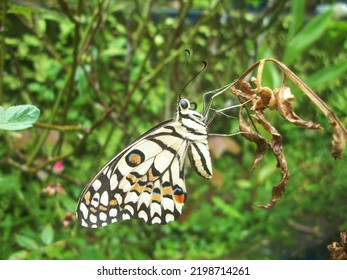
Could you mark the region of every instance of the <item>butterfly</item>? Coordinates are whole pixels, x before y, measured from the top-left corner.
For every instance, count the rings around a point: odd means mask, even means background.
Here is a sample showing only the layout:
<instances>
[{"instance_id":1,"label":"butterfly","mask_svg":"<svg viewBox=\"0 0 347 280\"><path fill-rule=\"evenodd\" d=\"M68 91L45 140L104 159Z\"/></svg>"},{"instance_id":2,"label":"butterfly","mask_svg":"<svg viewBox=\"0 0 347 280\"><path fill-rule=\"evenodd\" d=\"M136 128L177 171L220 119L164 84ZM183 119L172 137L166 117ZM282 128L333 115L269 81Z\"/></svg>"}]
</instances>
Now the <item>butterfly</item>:
<instances>
[{"instance_id":1,"label":"butterfly","mask_svg":"<svg viewBox=\"0 0 347 280\"><path fill-rule=\"evenodd\" d=\"M179 217L187 197L184 169L187 155L196 172L203 177L208 179L212 177L212 169L207 137L207 131L204 116L196 111L196 103L180 97L177 104L176 114L172 120L164 121L144 134L109 161L86 186L81 195L77 207L77 219L81 226L95 228L105 226L112 223L135 218L141 218L148 224L165 224L175 220Z\"/></svg>"},{"instance_id":2,"label":"butterfly","mask_svg":"<svg viewBox=\"0 0 347 280\"><path fill-rule=\"evenodd\" d=\"M215 97L230 89L232 83L221 88L204 93L202 114L198 113L196 103L180 96L183 90L206 66L206 62L203 62L203 68L189 80L179 93L174 117L157 125L141 136L112 159L99 171L83 190L77 205L76 215L80 226L95 228L106 226L112 223L135 218L143 219L148 225L157 224L166 224L175 220L181 215L184 204L187 198L187 193L185 185L185 163L187 155L192 166L199 175L207 179L212 178L212 169L211 158L208 145L208 136L207 127L218 113L230 117L223 112L236 106L232 106L217 110L212 108L212 102ZM235 134L217 134L221 136L230 136ZM212 117L209 118L209 111L214 111ZM185 50L189 57L189 50ZM207 103L207 96L211 97Z\"/></svg>"}]
</instances>

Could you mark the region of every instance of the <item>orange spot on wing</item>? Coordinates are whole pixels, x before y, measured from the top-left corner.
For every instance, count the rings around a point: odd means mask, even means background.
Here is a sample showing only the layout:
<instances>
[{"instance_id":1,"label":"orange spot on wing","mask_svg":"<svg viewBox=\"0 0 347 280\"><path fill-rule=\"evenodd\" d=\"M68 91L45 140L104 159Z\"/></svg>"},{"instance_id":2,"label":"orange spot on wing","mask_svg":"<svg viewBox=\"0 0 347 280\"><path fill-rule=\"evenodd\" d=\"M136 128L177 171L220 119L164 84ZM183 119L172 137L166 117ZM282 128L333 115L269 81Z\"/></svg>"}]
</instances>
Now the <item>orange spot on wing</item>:
<instances>
[{"instance_id":1,"label":"orange spot on wing","mask_svg":"<svg viewBox=\"0 0 347 280\"><path fill-rule=\"evenodd\" d=\"M170 187L165 187L165 189L164 187L162 191L163 195L169 195L167 194L172 195L172 188Z\"/></svg>"},{"instance_id":2,"label":"orange spot on wing","mask_svg":"<svg viewBox=\"0 0 347 280\"><path fill-rule=\"evenodd\" d=\"M117 204L118 203L117 200L113 199L115 200L111 200L109 203L110 206L113 206Z\"/></svg>"},{"instance_id":3,"label":"orange spot on wing","mask_svg":"<svg viewBox=\"0 0 347 280\"><path fill-rule=\"evenodd\" d=\"M138 192L138 193L142 193L143 189L144 191L145 186L140 186L139 184L135 184L132 188L132 190L134 190Z\"/></svg>"},{"instance_id":4,"label":"orange spot on wing","mask_svg":"<svg viewBox=\"0 0 347 280\"><path fill-rule=\"evenodd\" d=\"M133 163L137 165L141 163L141 158L138 154L134 153L130 155L129 156L129 160Z\"/></svg>"},{"instance_id":5,"label":"orange spot on wing","mask_svg":"<svg viewBox=\"0 0 347 280\"><path fill-rule=\"evenodd\" d=\"M97 211L97 209L93 207L90 207L90 211L94 213L98 212Z\"/></svg>"},{"instance_id":6,"label":"orange spot on wing","mask_svg":"<svg viewBox=\"0 0 347 280\"><path fill-rule=\"evenodd\" d=\"M152 194L152 200L159 202L161 201L161 195L159 194L154 194L156 193Z\"/></svg>"},{"instance_id":7,"label":"orange spot on wing","mask_svg":"<svg viewBox=\"0 0 347 280\"><path fill-rule=\"evenodd\" d=\"M174 195L174 197L176 201L177 202L182 204L183 202L184 204L185 198L185 194L182 194L178 195Z\"/></svg>"},{"instance_id":8,"label":"orange spot on wing","mask_svg":"<svg viewBox=\"0 0 347 280\"><path fill-rule=\"evenodd\" d=\"M107 209L107 208L101 205L99 206L99 210L104 211L108 210Z\"/></svg>"},{"instance_id":9,"label":"orange spot on wing","mask_svg":"<svg viewBox=\"0 0 347 280\"><path fill-rule=\"evenodd\" d=\"M127 177L127 178L131 180L132 184L136 182L138 179L134 176L132 174L128 174Z\"/></svg>"},{"instance_id":10,"label":"orange spot on wing","mask_svg":"<svg viewBox=\"0 0 347 280\"><path fill-rule=\"evenodd\" d=\"M84 196L84 198L87 206L88 205L90 204L90 192L88 191Z\"/></svg>"}]
</instances>

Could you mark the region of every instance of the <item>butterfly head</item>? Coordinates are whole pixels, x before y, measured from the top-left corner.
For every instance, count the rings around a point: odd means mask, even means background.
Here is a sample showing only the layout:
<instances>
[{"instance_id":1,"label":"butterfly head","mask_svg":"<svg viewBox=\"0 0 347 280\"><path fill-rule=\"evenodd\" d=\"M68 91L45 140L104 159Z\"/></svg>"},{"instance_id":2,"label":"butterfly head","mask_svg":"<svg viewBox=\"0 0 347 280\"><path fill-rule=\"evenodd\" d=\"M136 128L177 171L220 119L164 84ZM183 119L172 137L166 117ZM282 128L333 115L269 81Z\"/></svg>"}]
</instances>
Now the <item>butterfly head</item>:
<instances>
[{"instance_id":1,"label":"butterfly head","mask_svg":"<svg viewBox=\"0 0 347 280\"><path fill-rule=\"evenodd\" d=\"M176 118L180 119L183 117L188 118L186 117L191 118L199 122L203 120L203 116L200 113L196 112L197 104L194 102L184 98L182 98L178 100L177 113Z\"/></svg>"}]
</instances>

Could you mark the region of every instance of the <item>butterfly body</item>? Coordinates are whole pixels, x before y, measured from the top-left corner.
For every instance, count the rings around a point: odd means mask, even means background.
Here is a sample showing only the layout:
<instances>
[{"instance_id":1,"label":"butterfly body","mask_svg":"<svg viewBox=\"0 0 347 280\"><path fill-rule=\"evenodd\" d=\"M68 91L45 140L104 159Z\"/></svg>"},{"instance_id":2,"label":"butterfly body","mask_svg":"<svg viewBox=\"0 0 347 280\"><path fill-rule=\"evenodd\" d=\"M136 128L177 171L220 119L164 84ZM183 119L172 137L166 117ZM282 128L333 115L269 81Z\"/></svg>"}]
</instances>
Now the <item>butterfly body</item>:
<instances>
[{"instance_id":1,"label":"butterfly body","mask_svg":"<svg viewBox=\"0 0 347 280\"><path fill-rule=\"evenodd\" d=\"M120 221L135 218L141 218L148 224L164 224L176 220L180 215L187 196L184 178L184 170L185 160L188 154L191 164L200 176L211 179L212 169L208 145L206 125L203 116L199 114L187 99L180 99L177 106L177 110L174 119L162 123L150 130L135 141L105 165L84 189L77 206L77 219L82 226L96 228Z\"/></svg>"}]
</instances>

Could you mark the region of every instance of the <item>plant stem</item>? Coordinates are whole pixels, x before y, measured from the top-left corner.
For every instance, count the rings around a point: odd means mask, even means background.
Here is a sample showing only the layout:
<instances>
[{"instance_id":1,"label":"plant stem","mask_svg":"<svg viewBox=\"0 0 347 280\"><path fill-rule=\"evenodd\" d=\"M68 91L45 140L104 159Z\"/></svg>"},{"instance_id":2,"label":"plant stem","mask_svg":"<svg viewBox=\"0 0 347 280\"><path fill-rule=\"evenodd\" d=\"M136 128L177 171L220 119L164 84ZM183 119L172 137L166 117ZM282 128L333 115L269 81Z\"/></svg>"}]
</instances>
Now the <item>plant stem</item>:
<instances>
[{"instance_id":1,"label":"plant stem","mask_svg":"<svg viewBox=\"0 0 347 280\"><path fill-rule=\"evenodd\" d=\"M86 131L85 129L77 125L60 125L48 123L39 122L35 122L32 126L36 127L53 130L62 131L62 132L69 131L77 131L85 133Z\"/></svg>"},{"instance_id":2,"label":"plant stem","mask_svg":"<svg viewBox=\"0 0 347 280\"><path fill-rule=\"evenodd\" d=\"M3 0L2 3L1 9L0 28L0 103L1 105L4 101L4 87L3 83L4 73L4 67L5 47L5 28L6 10L7 0Z\"/></svg>"},{"instance_id":3,"label":"plant stem","mask_svg":"<svg viewBox=\"0 0 347 280\"><path fill-rule=\"evenodd\" d=\"M80 25L79 20L78 20L74 22L75 24L75 28L73 40L73 61L70 70L70 74L68 80L68 82L65 94L65 99L62 116L62 123L66 123L67 114L71 103L71 99L72 93L74 90L74 83L76 70L79 62L78 59L79 46L80 38ZM75 15L79 18L81 15L81 6L82 8L81 0L79 0L78 3L77 14Z\"/></svg>"},{"instance_id":4,"label":"plant stem","mask_svg":"<svg viewBox=\"0 0 347 280\"><path fill-rule=\"evenodd\" d=\"M49 117L48 124L52 124L60 106L63 96L68 84L68 82L70 78L70 72L66 75L66 79L64 85L59 92L55 101L53 108ZM35 158L39 152L47 137L49 132L49 130L45 130L42 134L34 148L26 163L27 166L30 166Z\"/></svg>"}]
</instances>

